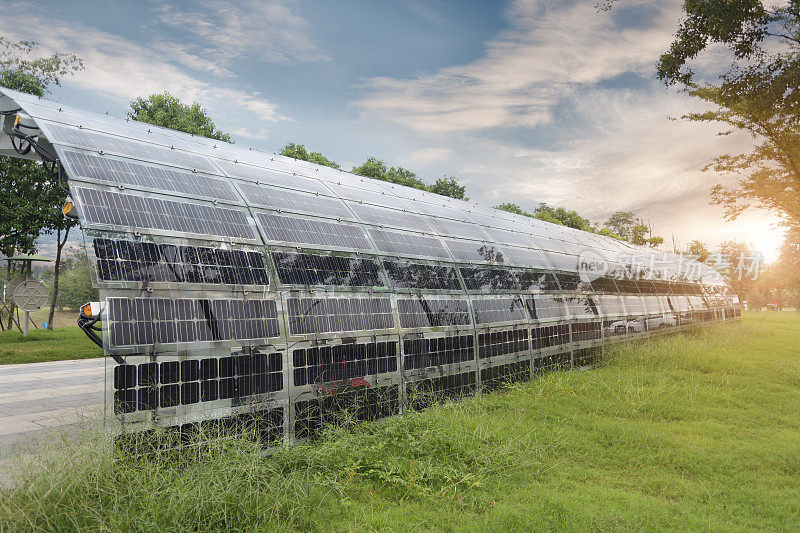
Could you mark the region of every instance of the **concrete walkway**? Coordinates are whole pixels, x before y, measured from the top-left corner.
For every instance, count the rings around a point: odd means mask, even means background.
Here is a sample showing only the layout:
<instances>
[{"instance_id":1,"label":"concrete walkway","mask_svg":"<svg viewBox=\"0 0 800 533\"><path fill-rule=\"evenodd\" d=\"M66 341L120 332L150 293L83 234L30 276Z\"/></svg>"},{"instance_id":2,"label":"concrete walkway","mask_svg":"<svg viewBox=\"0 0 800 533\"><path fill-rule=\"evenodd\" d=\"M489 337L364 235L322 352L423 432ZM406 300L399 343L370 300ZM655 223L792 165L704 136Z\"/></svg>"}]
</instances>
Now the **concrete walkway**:
<instances>
[{"instance_id":1,"label":"concrete walkway","mask_svg":"<svg viewBox=\"0 0 800 533\"><path fill-rule=\"evenodd\" d=\"M26 454L34 451L36 441L55 431L66 431L87 420L100 419L104 400L105 359L99 358L53 362L11 365L0 365L0 458L13 450Z\"/></svg>"}]
</instances>

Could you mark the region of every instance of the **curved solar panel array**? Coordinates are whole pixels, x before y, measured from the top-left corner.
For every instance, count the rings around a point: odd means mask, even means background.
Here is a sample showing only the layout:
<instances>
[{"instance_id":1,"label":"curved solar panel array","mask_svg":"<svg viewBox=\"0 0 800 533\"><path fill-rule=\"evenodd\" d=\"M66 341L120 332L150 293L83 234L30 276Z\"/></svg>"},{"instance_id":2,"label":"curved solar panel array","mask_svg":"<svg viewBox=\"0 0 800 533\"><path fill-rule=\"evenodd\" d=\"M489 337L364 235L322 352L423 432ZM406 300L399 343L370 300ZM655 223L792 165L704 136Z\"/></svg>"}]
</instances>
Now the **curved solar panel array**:
<instances>
[{"instance_id":1,"label":"curved solar panel array","mask_svg":"<svg viewBox=\"0 0 800 533\"><path fill-rule=\"evenodd\" d=\"M3 89L0 110L21 108L41 128L40 142L53 146L67 174L105 312L102 324L107 371L108 415L133 432L167 425L193 429L260 413L258 432L269 441L286 442L307 438L349 405L357 419L370 420L425 406L435 398L468 394L527 378L542 368L590 364L608 342L684 328L694 323L739 317L739 302L716 273L701 264L604 237L340 171L132 121L100 115ZM579 263L588 257L603 266L597 276L581 278Z\"/></svg>"}]
</instances>

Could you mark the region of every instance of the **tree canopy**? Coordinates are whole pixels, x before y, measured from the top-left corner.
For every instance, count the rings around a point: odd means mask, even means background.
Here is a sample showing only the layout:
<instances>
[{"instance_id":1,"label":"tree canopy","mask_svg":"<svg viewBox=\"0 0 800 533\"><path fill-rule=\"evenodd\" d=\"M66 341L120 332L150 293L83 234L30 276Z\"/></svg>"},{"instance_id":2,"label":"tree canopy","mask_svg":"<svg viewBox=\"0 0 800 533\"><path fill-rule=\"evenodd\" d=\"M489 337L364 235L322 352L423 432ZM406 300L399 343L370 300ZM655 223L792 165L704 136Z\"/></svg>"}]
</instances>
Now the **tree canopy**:
<instances>
[{"instance_id":1,"label":"tree canopy","mask_svg":"<svg viewBox=\"0 0 800 533\"><path fill-rule=\"evenodd\" d=\"M280 154L281 155L337 169L341 168L339 164L326 158L324 155L318 152L309 152L304 145L291 142L289 142L281 149Z\"/></svg>"},{"instance_id":2,"label":"tree canopy","mask_svg":"<svg viewBox=\"0 0 800 533\"><path fill-rule=\"evenodd\" d=\"M232 143L230 135L217 129L214 123L204 108L197 101L190 104L184 104L179 99L167 92L137 98L130 103L129 117L134 120L180 131L195 135Z\"/></svg>"},{"instance_id":3,"label":"tree canopy","mask_svg":"<svg viewBox=\"0 0 800 533\"><path fill-rule=\"evenodd\" d=\"M75 220L66 218L60 213L66 193L59 185L57 179L44 168L40 162L0 156L0 247L0 253L7 255L18 253L29 253L35 251L35 241L41 234L77 225ZM83 63L76 55L65 53L55 53L45 57L40 57L37 44L30 41L13 42L0 36L0 84L11 89L39 96L47 95L52 86L59 86L62 78L83 69Z\"/></svg>"},{"instance_id":4,"label":"tree canopy","mask_svg":"<svg viewBox=\"0 0 800 533\"><path fill-rule=\"evenodd\" d=\"M800 2L766 3L759 0L695 0L684 2L685 18L680 22L674 40L657 64L657 76L667 85L679 84L691 95L711 105L711 111L686 114L688 120L719 123L728 128L723 134L738 130L748 133L755 141L754 149L748 153L718 155L705 169L738 177L736 186L715 185L712 190L712 202L724 207L726 218L734 219L751 206L766 209L778 215L790 226L800 227ZM728 48L731 60L719 73L716 82L698 81L692 67L693 61L713 53L711 46Z\"/></svg>"}]
</instances>

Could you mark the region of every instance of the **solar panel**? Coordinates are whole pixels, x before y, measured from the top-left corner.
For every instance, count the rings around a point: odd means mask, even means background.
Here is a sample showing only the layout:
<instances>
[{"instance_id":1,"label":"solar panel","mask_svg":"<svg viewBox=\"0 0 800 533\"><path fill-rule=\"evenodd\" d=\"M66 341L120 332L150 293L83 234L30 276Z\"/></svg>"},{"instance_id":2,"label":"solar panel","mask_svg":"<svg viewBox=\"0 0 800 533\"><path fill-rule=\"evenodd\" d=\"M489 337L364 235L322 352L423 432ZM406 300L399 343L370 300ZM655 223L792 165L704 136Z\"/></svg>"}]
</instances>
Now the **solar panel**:
<instances>
[{"instance_id":1,"label":"solar panel","mask_svg":"<svg viewBox=\"0 0 800 533\"><path fill-rule=\"evenodd\" d=\"M326 186L332 190L336 195L343 199L366 204L370 204L400 210L413 211L411 206L400 198L386 191L376 191L343 185L337 182L326 182Z\"/></svg>"},{"instance_id":2,"label":"solar panel","mask_svg":"<svg viewBox=\"0 0 800 533\"><path fill-rule=\"evenodd\" d=\"M455 269L449 266L443 266L396 260L398 261L384 261L383 265L387 272L390 284L394 289L421 289L438 290L461 291L461 285Z\"/></svg>"},{"instance_id":3,"label":"solar panel","mask_svg":"<svg viewBox=\"0 0 800 533\"><path fill-rule=\"evenodd\" d=\"M592 297L584 296L570 296L564 298L570 316L574 318L588 318L596 316L599 314L596 303Z\"/></svg>"},{"instance_id":4,"label":"solar panel","mask_svg":"<svg viewBox=\"0 0 800 533\"><path fill-rule=\"evenodd\" d=\"M247 239L254 239L255 236L243 212L239 210L207 205L170 200L82 187L76 187L75 191L81 202L82 214L86 222L99 225L120 226L126 229L134 228L140 229L163 230L181 234L189 233L201 235Z\"/></svg>"},{"instance_id":5,"label":"solar panel","mask_svg":"<svg viewBox=\"0 0 800 533\"><path fill-rule=\"evenodd\" d=\"M211 174L220 174L219 170L214 166L208 158L198 154L132 140L104 133L41 121L40 123L49 140L54 144L60 144L92 150L101 154L109 153L141 161L150 161L183 168L205 172Z\"/></svg>"},{"instance_id":6,"label":"solar panel","mask_svg":"<svg viewBox=\"0 0 800 533\"><path fill-rule=\"evenodd\" d=\"M301 386L345 380L366 376L396 372L398 368L397 354L398 350L397 342L384 342L351 343L328 346L317 346L292 350L293 366L293 386Z\"/></svg>"},{"instance_id":7,"label":"solar panel","mask_svg":"<svg viewBox=\"0 0 800 533\"><path fill-rule=\"evenodd\" d=\"M401 328L421 328L436 327L463 326L472 324L467 301L458 299L431 299L420 296L416 298L398 299L398 307Z\"/></svg>"},{"instance_id":8,"label":"solar panel","mask_svg":"<svg viewBox=\"0 0 800 533\"><path fill-rule=\"evenodd\" d=\"M113 298L107 298L109 342L112 348L149 346L160 344L238 340L263 340L279 336L276 304L274 300L240 300L220 299L216 300L183 298L173 300L165 298Z\"/></svg>"},{"instance_id":9,"label":"solar panel","mask_svg":"<svg viewBox=\"0 0 800 533\"><path fill-rule=\"evenodd\" d=\"M481 227L475 224L437 217L428 216L427 221L439 235L453 237L480 240L490 240L491 238Z\"/></svg>"},{"instance_id":10,"label":"solar panel","mask_svg":"<svg viewBox=\"0 0 800 533\"><path fill-rule=\"evenodd\" d=\"M89 153L65 149L62 153L62 161L73 179L81 179L127 187L174 192L182 195L236 203L240 203L240 197L227 180L209 176L201 173L192 173L171 168L148 165L127 160L98 156Z\"/></svg>"},{"instance_id":11,"label":"solar panel","mask_svg":"<svg viewBox=\"0 0 800 533\"><path fill-rule=\"evenodd\" d=\"M277 171L243 164L220 159L212 159L228 176L238 179L290 189L322 194L327 195L332 195L327 187L317 180L284 172Z\"/></svg>"},{"instance_id":12,"label":"solar panel","mask_svg":"<svg viewBox=\"0 0 800 533\"><path fill-rule=\"evenodd\" d=\"M526 291L556 291L561 290L554 275L550 272L540 270L520 269L513 269L514 274L520 285L521 290Z\"/></svg>"},{"instance_id":13,"label":"solar panel","mask_svg":"<svg viewBox=\"0 0 800 533\"><path fill-rule=\"evenodd\" d=\"M346 203L362 222L373 225L383 227L385 226L416 231L424 233L433 233L432 229L421 216L407 211L402 211L394 209L390 209L353 202Z\"/></svg>"},{"instance_id":14,"label":"solar panel","mask_svg":"<svg viewBox=\"0 0 800 533\"><path fill-rule=\"evenodd\" d=\"M332 332L347 332L365 330L392 329L395 325L389 298L288 298L287 304L290 332L295 335L299 335Z\"/></svg>"},{"instance_id":15,"label":"solar panel","mask_svg":"<svg viewBox=\"0 0 800 533\"><path fill-rule=\"evenodd\" d=\"M341 223L327 222L320 220L300 218L262 213L258 213L258 220L264 233L265 240L281 244L316 246L362 250L369 250L371 247L360 227Z\"/></svg>"},{"instance_id":16,"label":"solar panel","mask_svg":"<svg viewBox=\"0 0 800 533\"><path fill-rule=\"evenodd\" d=\"M547 294L538 294L530 298L526 299L526 305L533 320L545 320L566 318L569 316L566 308L565 301L563 297Z\"/></svg>"},{"instance_id":17,"label":"solar panel","mask_svg":"<svg viewBox=\"0 0 800 533\"><path fill-rule=\"evenodd\" d=\"M141 282L207 284L217 286L221 284L236 285L269 285L268 276L261 251L236 249L232 250L228 249L156 243L121 239L95 238L92 242L97 264L98 280L105 282Z\"/></svg>"},{"instance_id":18,"label":"solar panel","mask_svg":"<svg viewBox=\"0 0 800 533\"><path fill-rule=\"evenodd\" d=\"M712 269L638 246L511 213L232 144L81 110L0 88L3 109L30 113L61 161L86 235L87 252L105 310L102 322L104 351L125 363L107 365L108 399L126 434L116 441L130 447L160 427L170 428L184 440L201 429L257 434L267 446L309 437L347 413L346 420L371 420L524 379L534 370L589 363L595 356L598 342L646 333L659 326L738 317L737 301ZM589 283L579 279L577 259L588 249L608 259L608 274ZM653 268L638 268L636 256L658 261ZM675 324L658 318L666 310L675 317Z\"/></svg>"},{"instance_id":19,"label":"solar panel","mask_svg":"<svg viewBox=\"0 0 800 533\"><path fill-rule=\"evenodd\" d=\"M284 210L342 220L356 220L354 216L341 200L333 197L296 192L281 188L240 182L239 187L249 205L274 209L280 211Z\"/></svg>"},{"instance_id":20,"label":"solar panel","mask_svg":"<svg viewBox=\"0 0 800 533\"><path fill-rule=\"evenodd\" d=\"M480 333L478 336L478 355L480 359L505 356L512 354L523 354L529 350L529 334L527 328L520 329L510 329ZM530 362L527 367L528 374L530 370Z\"/></svg>"},{"instance_id":21,"label":"solar panel","mask_svg":"<svg viewBox=\"0 0 800 533\"><path fill-rule=\"evenodd\" d=\"M25 109L33 117L77 127L81 129L85 128L105 133L168 146L174 146L183 150L194 151L193 147L175 134L173 130L168 130L127 119L118 119L109 115L99 115L76 109L60 104L56 107L40 105L41 100L35 103L31 102L26 104Z\"/></svg>"},{"instance_id":22,"label":"solar panel","mask_svg":"<svg viewBox=\"0 0 800 533\"><path fill-rule=\"evenodd\" d=\"M519 286L513 275L509 270L493 268L471 268L461 267L460 270L465 286L468 291L515 291L519 290Z\"/></svg>"},{"instance_id":23,"label":"solar panel","mask_svg":"<svg viewBox=\"0 0 800 533\"><path fill-rule=\"evenodd\" d=\"M464 263L487 262L506 263L505 251L496 244L480 241L476 241L449 239L444 239L447 248L455 261Z\"/></svg>"},{"instance_id":24,"label":"solar panel","mask_svg":"<svg viewBox=\"0 0 800 533\"><path fill-rule=\"evenodd\" d=\"M383 286L378 270L378 264L375 260L364 258L273 251L272 256L280 283L290 285L368 287Z\"/></svg>"},{"instance_id":25,"label":"solar panel","mask_svg":"<svg viewBox=\"0 0 800 533\"><path fill-rule=\"evenodd\" d=\"M497 323L516 321L524 321L530 318L524 303L522 299L518 297L511 297L507 298L481 299L473 299L472 304L475 315L476 324Z\"/></svg>"},{"instance_id":26,"label":"solar panel","mask_svg":"<svg viewBox=\"0 0 800 533\"><path fill-rule=\"evenodd\" d=\"M424 257L436 259L449 259L449 255L443 244L437 238L424 236L419 234L405 233L397 231L381 230L370 228L368 231L379 252L391 255L399 255L403 256L407 255Z\"/></svg>"}]
</instances>

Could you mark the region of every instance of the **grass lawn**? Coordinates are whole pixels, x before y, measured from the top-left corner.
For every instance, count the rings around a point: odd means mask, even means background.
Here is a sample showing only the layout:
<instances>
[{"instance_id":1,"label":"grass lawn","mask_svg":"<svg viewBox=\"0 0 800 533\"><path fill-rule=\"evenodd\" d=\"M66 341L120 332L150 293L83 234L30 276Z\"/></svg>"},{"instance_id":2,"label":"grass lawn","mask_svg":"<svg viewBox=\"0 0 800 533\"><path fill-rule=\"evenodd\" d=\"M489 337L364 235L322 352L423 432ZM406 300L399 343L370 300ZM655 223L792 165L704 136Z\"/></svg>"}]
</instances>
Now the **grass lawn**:
<instances>
[{"instance_id":1,"label":"grass lawn","mask_svg":"<svg viewBox=\"0 0 800 533\"><path fill-rule=\"evenodd\" d=\"M158 460L116 457L96 444L55 448L47 461L31 462L13 487L0 494L0 530L71 530L106 531L311 529L320 531L375 530L576 530L800 530L800 313L746 314L742 324L718 324L690 334L650 339L609 349L604 367L589 371L554 372L501 392L345 430L331 430L329 437L313 445L296 446L264 459L255 446L242 441L217 442L197 455Z\"/></svg>"},{"instance_id":2,"label":"grass lawn","mask_svg":"<svg viewBox=\"0 0 800 533\"><path fill-rule=\"evenodd\" d=\"M102 356L102 349L95 345L78 327L57 327L51 331L31 328L29 336L25 337L17 330L0 332L0 365L7 364L26 363L98 357Z\"/></svg>"}]
</instances>

